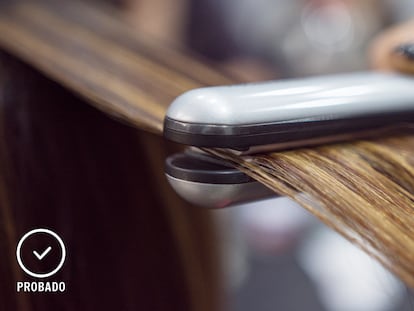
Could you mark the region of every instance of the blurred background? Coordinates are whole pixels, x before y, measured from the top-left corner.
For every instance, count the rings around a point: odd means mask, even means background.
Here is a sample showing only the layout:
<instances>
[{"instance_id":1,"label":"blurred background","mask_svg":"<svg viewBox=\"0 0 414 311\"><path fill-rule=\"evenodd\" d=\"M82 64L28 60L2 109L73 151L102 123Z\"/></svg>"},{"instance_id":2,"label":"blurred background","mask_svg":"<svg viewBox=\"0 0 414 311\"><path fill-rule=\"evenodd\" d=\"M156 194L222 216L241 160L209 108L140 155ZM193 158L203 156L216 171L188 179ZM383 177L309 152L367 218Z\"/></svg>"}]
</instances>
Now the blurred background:
<instances>
[{"instance_id":1,"label":"blurred background","mask_svg":"<svg viewBox=\"0 0 414 311\"><path fill-rule=\"evenodd\" d=\"M370 69L367 51L370 43L381 30L414 16L414 2L409 0L289 0L178 0L174 1L156 0L124 0L125 18L139 29L143 29L154 38L199 54L243 81L256 81ZM224 281L226 294L223 307L228 310L242 311L293 310L359 311L414 310L414 301L410 292L406 287L374 261L325 226L289 199L279 198L225 209L212 212L217 221L220 233Z\"/></svg>"}]
</instances>

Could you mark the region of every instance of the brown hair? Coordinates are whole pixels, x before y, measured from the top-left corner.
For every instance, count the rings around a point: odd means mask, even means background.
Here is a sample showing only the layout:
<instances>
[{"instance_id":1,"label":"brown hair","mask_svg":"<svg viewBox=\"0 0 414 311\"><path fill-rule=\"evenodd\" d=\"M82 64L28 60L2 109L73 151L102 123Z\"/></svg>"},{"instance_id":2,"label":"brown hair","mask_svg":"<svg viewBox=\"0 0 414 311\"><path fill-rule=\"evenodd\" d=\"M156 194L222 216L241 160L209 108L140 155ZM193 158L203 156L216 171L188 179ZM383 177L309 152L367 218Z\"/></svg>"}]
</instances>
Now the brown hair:
<instances>
[{"instance_id":1,"label":"brown hair","mask_svg":"<svg viewBox=\"0 0 414 311\"><path fill-rule=\"evenodd\" d=\"M414 135L402 134L398 136L372 140L363 140L314 148L309 148L251 156L237 157L230 153L213 151L218 155L232 161L243 171L280 194L288 196L295 200L341 234L364 249L396 274L410 286L414 286L414 269L412 264L414 256Z\"/></svg>"},{"instance_id":2,"label":"brown hair","mask_svg":"<svg viewBox=\"0 0 414 311\"><path fill-rule=\"evenodd\" d=\"M207 211L190 206L178 198L167 184L163 173L164 159L179 147L166 142L160 137L165 110L174 97L188 89L215 82L224 84L233 81L184 53L169 49L123 22L117 10L83 1L58 1L44 0L5 2L0 9L0 46L3 51L0 56L0 247L2 256L0 260L0 310L63 310L98 309L149 310L215 310L218 303L218 272L212 219ZM59 232L68 247L68 258L58 277L69 283L66 295L16 295L15 282L28 280L16 263L15 254L17 241L28 230L44 226Z\"/></svg>"},{"instance_id":3,"label":"brown hair","mask_svg":"<svg viewBox=\"0 0 414 311\"><path fill-rule=\"evenodd\" d=\"M210 224L204 210L187 208L169 190L162 175L162 160L170 150L159 137L141 133L111 120L59 86L3 54L0 112L0 179L1 229L0 249L4 255L0 267L2 274L0 308L7 310L46 306L42 297L17 298L11 284L22 275L13 258L16 241L28 228L46 224L60 229L74 255L62 272L70 282L71 289L63 303L58 297L47 298L51 309L95 309L99 307L154 310L188 309L213 310L216 296L214 292L215 279ZM165 109L172 98L185 90L207 84L226 84L234 81L188 57L139 38L116 19L76 2L58 2L46 0L38 2L25 1L0 12L0 43L3 48L24 60L102 110L136 126L160 134ZM328 224L372 254L409 284L414 286L413 203L413 165L414 139L407 134L398 137L362 141L248 157L237 157L221 151L220 156L231 160L242 170L279 193L292 197ZM117 251L122 243L125 261L109 256ZM100 272L110 266L114 271L108 279ZM109 282L115 285L109 289L102 286Z\"/></svg>"},{"instance_id":4,"label":"brown hair","mask_svg":"<svg viewBox=\"0 0 414 311\"><path fill-rule=\"evenodd\" d=\"M177 148L162 141L160 137L142 132L114 121L59 86L7 54L0 53L0 279L0 310L93 310L97 309L148 310L214 310L218 301L214 243L210 218L205 210L192 208L177 198L166 183L162 170L165 157ZM29 230L45 227L56 231L65 242L68 254L64 267L56 276L48 280L64 280L67 285L66 293L57 295L43 295L16 293L16 281L33 281L17 267L15 253L18 239Z\"/></svg>"}]
</instances>

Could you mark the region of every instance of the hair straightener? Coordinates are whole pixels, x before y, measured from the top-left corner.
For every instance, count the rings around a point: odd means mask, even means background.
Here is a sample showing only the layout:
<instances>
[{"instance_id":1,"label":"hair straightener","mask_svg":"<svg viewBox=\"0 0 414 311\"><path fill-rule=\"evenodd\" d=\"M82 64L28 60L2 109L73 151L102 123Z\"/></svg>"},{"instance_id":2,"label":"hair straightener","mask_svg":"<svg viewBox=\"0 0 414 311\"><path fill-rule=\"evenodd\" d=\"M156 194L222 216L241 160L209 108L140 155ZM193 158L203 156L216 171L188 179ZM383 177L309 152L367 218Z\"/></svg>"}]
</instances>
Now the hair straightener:
<instances>
[{"instance_id":1,"label":"hair straightener","mask_svg":"<svg viewBox=\"0 0 414 311\"><path fill-rule=\"evenodd\" d=\"M375 135L379 135L382 131L414 121L414 78L398 74L386 73L363 72L356 73L285 80L230 86L207 87L189 91L175 99L167 111L164 123L164 135L167 139L190 146L216 148L228 148L240 154L249 154L269 150L278 150L334 142ZM191 151L168 158L166 162L166 175L173 188L182 196L195 204L213 207L222 207L271 195L270 191L226 163L206 155Z\"/></svg>"}]
</instances>

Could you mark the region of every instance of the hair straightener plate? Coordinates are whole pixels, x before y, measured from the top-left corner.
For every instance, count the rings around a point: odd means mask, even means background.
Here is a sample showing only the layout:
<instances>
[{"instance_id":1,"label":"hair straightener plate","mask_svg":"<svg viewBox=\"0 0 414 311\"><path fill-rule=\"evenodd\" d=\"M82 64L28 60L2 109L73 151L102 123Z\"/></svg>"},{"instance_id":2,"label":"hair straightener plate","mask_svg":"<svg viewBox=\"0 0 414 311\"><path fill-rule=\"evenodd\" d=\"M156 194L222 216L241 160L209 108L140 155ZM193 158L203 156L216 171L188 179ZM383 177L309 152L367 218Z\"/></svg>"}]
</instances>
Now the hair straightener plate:
<instances>
[{"instance_id":1,"label":"hair straightener plate","mask_svg":"<svg viewBox=\"0 0 414 311\"><path fill-rule=\"evenodd\" d=\"M357 134L401 123L414 121L414 78L407 76L389 73L375 73L367 72L276 81L253 84L199 88L185 93L177 98L168 109L164 123L164 136L168 139L183 144L201 147L228 148L244 151L255 152L255 147L270 145L272 149L283 149L314 141L318 142L342 140L350 135Z\"/></svg>"},{"instance_id":2,"label":"hair straightener plate","mask_svg":"<svg viewBox=\"0 0 414 311\"><path fill-rule=\"evenodd\" d=\"M228 148L245 154L272 149L281 149L339 141L357 137L380 135L382 130L414 122L414 77L390 73L362 72L328 76L324 76L231 86L206 87L187 92L177 98L168 109L164 124L164 136L172 141L197 147ZM195 202L194 193L209 199L216 192L214 185L230 185L218 170L212 169L208 179L199 178L203 160L193 153L183 155L180 161L181 169L187 170L185 174L179 173L174 161L167 160L167 177L176 190L179 183L190 182L192 187L180 188L179 193L186 198L192 193L191 201ZM226 201L226 190L219 199L203 204L217 207L226 205L216 203ZM252 187L250 199L258 199ZM248 194L246 187L238 187ZM245 180L243 184L248 185L252 181ZM244 200L232 200L239 203ZM239 197L231 192L232 197Z\"/></svg>"}]
</instances>

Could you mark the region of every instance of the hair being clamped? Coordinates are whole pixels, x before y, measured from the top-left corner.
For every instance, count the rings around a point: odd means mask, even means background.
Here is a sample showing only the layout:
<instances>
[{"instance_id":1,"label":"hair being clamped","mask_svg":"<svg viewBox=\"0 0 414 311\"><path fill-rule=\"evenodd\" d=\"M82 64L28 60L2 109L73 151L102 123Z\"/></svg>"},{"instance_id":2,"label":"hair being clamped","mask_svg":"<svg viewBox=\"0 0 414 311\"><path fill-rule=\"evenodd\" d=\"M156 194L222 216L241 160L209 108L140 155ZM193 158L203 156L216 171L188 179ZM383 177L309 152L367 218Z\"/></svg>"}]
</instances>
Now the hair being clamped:
<instances>
[{"instance_id":1,"label":"hair being clamped","mask_svg":"<svg viewBox=\"0 0 414 311\"><path fill-rule=\"evenodd\" d=\"M197 147L228 148L242 154L256 153L261 151L278 150L346 140L382 134L382 130L388 130L414 121L414 78L398 74L366 72L327 76L231 86L208 87L190 91L178 97L169 108L164 123L164 136L173 141ZM201 158L195 152L182 155L179 159L171 157L167 159L166 172L168 179L177 192L192 202L197 201L196 197L203 196L207 206L221 207L258 198L258 182L242 177L236 169L230 170L227 166L220 167L214 164L214 171L204 164L215 160L205 156ZM242 198L235 188L244 190ZM216 191L219 184L221 192ZM269 193L261 190L268 197Z\"/></svg>"}]
</instances>

